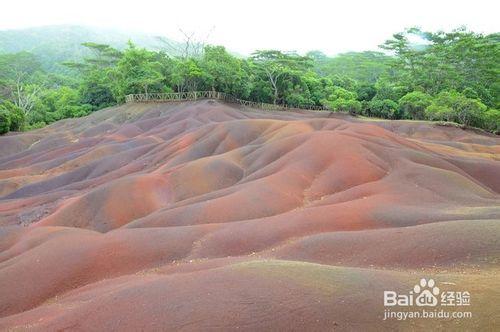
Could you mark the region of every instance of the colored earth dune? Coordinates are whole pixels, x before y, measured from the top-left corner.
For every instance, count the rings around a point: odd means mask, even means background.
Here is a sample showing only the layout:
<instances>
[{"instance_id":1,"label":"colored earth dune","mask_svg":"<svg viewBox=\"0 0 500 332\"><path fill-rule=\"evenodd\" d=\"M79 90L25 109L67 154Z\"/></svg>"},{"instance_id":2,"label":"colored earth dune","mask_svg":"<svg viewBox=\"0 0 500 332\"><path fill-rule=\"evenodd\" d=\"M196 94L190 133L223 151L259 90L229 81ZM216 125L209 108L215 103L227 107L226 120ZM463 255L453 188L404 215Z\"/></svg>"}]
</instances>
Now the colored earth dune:
<instances>
[{"instance_id":1,"label":"colored earth dune","mask_svg":"<svg viewBox=\"0 0 500 332\"><path fill-rule=\"evenodd\" d=\"M270 330L277 331L454 329L499 330L498 301L500 297L500 142L499 136L419 121L376 121L323 112L266 112L208 100L195 102L131 104L99 111L83 118L62 120L42 129L0 137L0 330L83 330L87 331L166 330L198 331L217 330ZM383 291L409 292L421 278L433 278L440 289L471 292L470 319L384 319Z\"/></svg>"}]
</instances>

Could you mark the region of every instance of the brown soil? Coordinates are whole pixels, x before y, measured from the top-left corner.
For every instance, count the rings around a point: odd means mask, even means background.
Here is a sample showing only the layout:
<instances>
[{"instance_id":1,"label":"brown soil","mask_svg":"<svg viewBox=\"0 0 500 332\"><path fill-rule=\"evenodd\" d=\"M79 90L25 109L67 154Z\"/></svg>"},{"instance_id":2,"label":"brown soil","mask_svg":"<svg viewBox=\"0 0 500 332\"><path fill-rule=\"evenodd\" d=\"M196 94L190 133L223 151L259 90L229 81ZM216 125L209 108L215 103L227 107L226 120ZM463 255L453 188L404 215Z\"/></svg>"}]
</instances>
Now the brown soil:
<instances>
[{"instance_id":1,"label":"brown soil","mask_svg":"<svg viewBox=\"0 0 500 332\"><path fill-rule=\"evenodd\" d=\"M499 330L498 301L500 297L500 138L493 135L413 121L371 121L320 112L265 112L212 101L162 104L130 104L101 111L84 118L60 121L40 130L0 137L0 330L196 330L378 330L456 329ZM470 291L472 318L456 320L420 319L406 321L384 320L383 290L409 291L422 278L433 278L439 287Z\"/></svg>"}]
</instances>

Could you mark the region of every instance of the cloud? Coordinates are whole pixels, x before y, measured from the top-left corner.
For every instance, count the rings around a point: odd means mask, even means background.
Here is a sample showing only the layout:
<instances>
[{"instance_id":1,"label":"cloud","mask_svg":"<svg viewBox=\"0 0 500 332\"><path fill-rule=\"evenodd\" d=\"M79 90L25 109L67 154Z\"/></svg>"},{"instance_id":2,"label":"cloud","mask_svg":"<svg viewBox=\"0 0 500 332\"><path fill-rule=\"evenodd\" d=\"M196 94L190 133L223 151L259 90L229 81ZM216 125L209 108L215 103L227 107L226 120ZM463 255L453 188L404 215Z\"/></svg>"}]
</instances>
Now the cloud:
<instances>
[{"instance_id":1,"label":"cloud","mask_svg":"<svg viewBox=\"0 0 500 332\"><path fill-rule=\"evenodd\" d=\"M442 29L449 30L465 24L476 32L496 32L500 26L496 17L497 9L493 1L481 0L473 1L448 1L422 0L417 3L385 0L381 1L322 1L318 0L298 1L272 1L268 0L238 1L220 0L205 1L185 0L181 2L142 0L103 1L99 0L74 1L48 0L43 1L29 0L3 2L0 14L0 29L59 24L77 24L133 30L180 38L179 28L196 32L200 39L213 29L208 42L224 45L237 52L247 54L256 49L275 48L303 52L317 48L328 54L341 52L374 49L392 34L410 26L417 26L431 30Z\"/></svg>"}]
</instances>

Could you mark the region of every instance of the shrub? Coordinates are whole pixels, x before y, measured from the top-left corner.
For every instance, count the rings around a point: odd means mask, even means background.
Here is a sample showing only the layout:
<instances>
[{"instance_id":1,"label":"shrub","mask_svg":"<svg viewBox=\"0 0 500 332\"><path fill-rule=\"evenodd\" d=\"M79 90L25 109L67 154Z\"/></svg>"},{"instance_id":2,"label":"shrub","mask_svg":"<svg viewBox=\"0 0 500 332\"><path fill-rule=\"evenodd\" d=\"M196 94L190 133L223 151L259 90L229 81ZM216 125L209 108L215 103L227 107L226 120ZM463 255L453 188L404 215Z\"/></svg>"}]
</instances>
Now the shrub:
<instances>
[{"instance_id":1,"label":"shrub","mask_svg":"<svg viewBox=\"0 0 500 332\"><path fill-rule=\"evenodd\" d=\"M500 134L500 110L494 109L489 109L484 113L483 118L483 128L484 128L494 133L499 134Z\"/></svg>"},{"instance_id":2,"label":"shrub","mask_svg":"<svg viewBox=\"0 0 500 332\"><path fill-rule=\"evenodd\" d=\"M359 114L361 109L361 102L351 99L344 99L340 98L333 101L326 101L325 104L329 109L335 112L348 112L351 114Z\"/></svg>"},{"instance_id":3,"label":"shrub","mask_svg":"<svg viewBox=\"0 0 500 332\"><path fill-rule=\"evenodd\" d=\"M45 122L41 121L42 122L36 122L32 124L28 124L26 129L28 130L32 130L42 128L46 126L47 124Z\"/></svg>"},{"instance_id":4,"label":"shrub","mask_svg":"<svg viewBox=\"0 0 500 332\"><path fill-rule=\"evenodd\" d=\"M464 95L455 91L443 91L436 96L431 105L428 106L425 111L426 117L432 120L439 120L452 121L467 125L474 125L478 126L481 125L482 120L487 108L480 100L468 98Z\"/></svg>"},{"instance_id":5,"label":"shrub","mask_svg":"<svg viewBox=\"0 0 500 332\"><path fill-rule=\"evenodd\" d=\"M16 106L16 105L9 101L3 101L0 105L0 109L7 111L9 115L10 121L10 125L9 130L12 131L20 131L24 129L25 123L25 115L22 109Z\"/></svg>"},{"instance_id":6,"label":"shrub","mask_svg":"<svg viewBox=\"0 0 500 332\"><path fill-rule=\"evenodd\" d=\"M10 128L11 122L10 115L8 111L4 109L0 109L0 134L4 134L8 132Z\"/></svg>"},{"instance_id":7,"label":"shrub","mask_svg":"<svg viewBox=\"0 0 500 332\"><path fill-rule=\"evenodd\" d=\"M369 102L368 106L370 115L373 116L390 119L394 119L399 118L399 113L398 111L399 107L397 103L392 100L388 99L380 100L376 99Z\"/></svg>"},{"instance_id":8,"label":"shrub","mask_svg":"<svg viewBox=\"0 0 500 332\"><path fill-rule=\"evenodd\" d=\"M327 99L322 101L323 105L327 106L331 110L337 112L348 112L352 114L356 114L360 113L362 104L357 99L356 101L357 95L355 92L349 91L341 87L335 86L332 92Z\"/></svg>"},{"instance_id":9,"label":"shrub","mask_svg":"<svg viewBox=\"0 0 500 332\"><path fill-rule=\"evenodd\" d=\"M402 114L405 117L413 119L425 119L425 109L431 105L432 101L432 97L424 92L415 91L407 94L401 98L400 97L399 103Z\"/></svg>"}]
</instances>

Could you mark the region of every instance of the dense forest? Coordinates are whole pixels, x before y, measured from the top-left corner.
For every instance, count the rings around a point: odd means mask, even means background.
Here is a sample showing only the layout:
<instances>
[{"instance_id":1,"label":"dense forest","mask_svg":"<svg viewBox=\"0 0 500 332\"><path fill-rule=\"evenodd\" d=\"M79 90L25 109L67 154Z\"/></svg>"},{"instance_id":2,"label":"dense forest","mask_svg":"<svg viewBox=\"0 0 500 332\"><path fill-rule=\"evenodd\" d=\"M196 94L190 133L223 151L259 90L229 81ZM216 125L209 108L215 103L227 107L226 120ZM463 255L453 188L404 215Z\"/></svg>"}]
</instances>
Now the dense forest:
<instances>
[{"instance_id":1,"label":"dense forest","mask_svg":"<svg viewBox=\"0 0 500 332\"><path fill-rule=\"evenodd\" d=\"M381 46L381 52L352 52L329 57L318 51L313 51L303 55L275 50L257 51L247 58L235 56L221 46L203 46L197 43L170 44L165 42L164 49L154 50L143 48L130 42L126 48L119 49L107 44L92 42L83 43L87 55L80 60L63 62L64 70L47 68L39 55L25 51L0 55L0 133L38 128L60 119L84 116L99 109L122 103L126 94L139 93L214 90L228 93L240 99L300 107L323 104L333 111L380 118L446 121L481 128L498 133L500 129L499 34L483 35L462 28L449 32L427 32L413 28L394 35ZM423 42L416 44L411 42L416 35Z\"/></svg>"}]
</instances>

